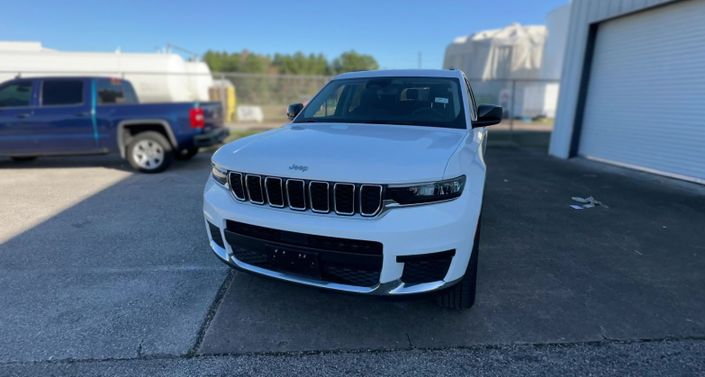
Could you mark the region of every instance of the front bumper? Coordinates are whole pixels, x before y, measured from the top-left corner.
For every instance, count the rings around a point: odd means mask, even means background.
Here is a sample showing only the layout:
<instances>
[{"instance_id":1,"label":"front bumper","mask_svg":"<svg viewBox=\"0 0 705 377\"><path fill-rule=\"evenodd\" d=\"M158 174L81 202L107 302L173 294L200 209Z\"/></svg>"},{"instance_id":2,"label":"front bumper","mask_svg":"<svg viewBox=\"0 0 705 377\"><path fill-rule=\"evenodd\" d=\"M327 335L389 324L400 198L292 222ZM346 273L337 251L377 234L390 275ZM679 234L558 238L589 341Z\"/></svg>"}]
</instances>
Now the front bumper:
<instances>
[{"instance_id":1,"label":"front bumper","mask_svg":"<svg viewBox=\"0 0 705 377\"><path fill-rule=\"evenodd\" d=\"M391 209L374 218L364 218L357 216L346 217L333 214L323 214L282 209L236 201L228 190L209 179L204 192L204 212L206 227L210 228L209 223L215 226L214 232L219 232L222 247L217 244L209 229L210 247L219 258L235 268L282 280L317 287L355 293L378 295L404 295L435 291L451 286L464 276L469 261L481 206L482 186L469 184L462 196L452 201L427 205ZM243 246L231 244L235 240L229 226L233 221L276 230L352 240L362 240L378 242L383 245L378 281L370 285L348 284L271 269L244 262L235 256L234 249ZM412 260L453 250L445 275L432 281L408 283L403 280L405 267Z\"/></svg>"},{"instance_id":2,"label":"front bumper","mask_svg":"<svg viewBox=\"0 0 705 377\"><path fill-rule=\"evenodd\" d=\"M228 129L223 127L224 128L217 128L209 131L203 134L197 135L193 137L193 143L195 147L207 147L220 144L228 137L230 133Z\"/></svg>"}]
</instances>

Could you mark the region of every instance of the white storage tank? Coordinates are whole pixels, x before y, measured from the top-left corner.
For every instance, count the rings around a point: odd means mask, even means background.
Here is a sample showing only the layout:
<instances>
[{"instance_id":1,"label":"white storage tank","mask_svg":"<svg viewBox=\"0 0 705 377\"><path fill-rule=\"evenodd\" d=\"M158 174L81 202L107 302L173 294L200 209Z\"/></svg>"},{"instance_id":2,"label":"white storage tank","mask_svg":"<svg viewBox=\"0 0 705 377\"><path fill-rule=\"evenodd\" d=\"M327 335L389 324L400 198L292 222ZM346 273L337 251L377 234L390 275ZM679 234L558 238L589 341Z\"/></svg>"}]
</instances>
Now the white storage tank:
<instances>
[{"instance_id":1,"label":"white storage tank","mask_svg":"<svg viewBox=\"0 0 705 377\"><path fill-rule=\"evenodd\" d=\"M184 61L181 56L171 53L125 53L118 51L112 53L94 52L65 52L43 48L39 42L0 42L0 82L11 79L19 75L24 77L39 76L75 76L80 75L121 77L131 81L142 102L204 101L208 100L208 88L212 85L213 81L210 71L205 63Z\"/></svg>"}]
</instances>

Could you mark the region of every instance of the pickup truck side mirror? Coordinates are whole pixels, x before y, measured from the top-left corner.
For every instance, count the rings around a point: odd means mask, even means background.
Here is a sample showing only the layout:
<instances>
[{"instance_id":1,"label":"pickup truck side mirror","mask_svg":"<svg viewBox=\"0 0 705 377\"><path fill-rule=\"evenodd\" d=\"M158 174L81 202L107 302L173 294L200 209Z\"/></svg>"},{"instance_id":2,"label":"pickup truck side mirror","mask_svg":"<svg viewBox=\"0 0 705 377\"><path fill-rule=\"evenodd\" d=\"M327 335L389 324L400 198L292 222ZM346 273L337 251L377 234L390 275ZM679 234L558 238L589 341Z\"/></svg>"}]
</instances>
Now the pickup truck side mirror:
<instances>
[{"instance_id":1,"label":"pickup truck side mirror","mask_svg":"<svg viewBox=\"0 0 705 377\"><path fill-rule=\"evenodd\" d=\"M293 120L300 112L303 108L305 106L301 103L296 103L289 105L287 111L287 116L289 120Z\"/></svg>"},{"instance_id":2,"label":"pickup truck side mirror","mask_svg":"<svg viewBox=\"0 0 705 377\"><path fill-rule=\"evenodd\" d=\"M501 122L503 114L503 110L501 106L489 105L478 105L478 119L472 123L472 128L486 127L497 124Z\"/></svg>"}]
</instances>

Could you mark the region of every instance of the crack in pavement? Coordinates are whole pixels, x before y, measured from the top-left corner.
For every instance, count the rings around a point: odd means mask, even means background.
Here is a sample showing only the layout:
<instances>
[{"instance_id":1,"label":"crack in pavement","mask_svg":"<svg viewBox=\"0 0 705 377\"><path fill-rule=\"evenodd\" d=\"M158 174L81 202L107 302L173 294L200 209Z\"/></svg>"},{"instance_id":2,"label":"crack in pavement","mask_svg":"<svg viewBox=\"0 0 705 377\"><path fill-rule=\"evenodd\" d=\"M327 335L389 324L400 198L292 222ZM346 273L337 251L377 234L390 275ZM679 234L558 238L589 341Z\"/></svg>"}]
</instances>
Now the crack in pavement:
<instances>
[{"instance_id":1,"label":"crack in pavement","mask_svg":"<svg viewBox=\"0 0 705 377\"><path fill-rule=\"evenodd\" d=\"M700 342L705 342L705 336L694 336L673 338L669 337L659 338L649 338L626 340L601 340L578 342L513 343L491 344L480 344L468 346L445 347L397 348L373 349L357 349L294 351L224 353L218 353L200 354L193 352L180 355L160 354L145 355L141 357L110 358L60 359L37 361L18 361L0 362L0 366L21 365L52 364L65 364L82 363L149 360L167 360L194 359L214 357L238 357L261 356L286 357L296 356L362 354L379 354L408 351L428 351L475 350L501 350L508 347L519 346L531 347L538 350L551 347L568 348L582 346L596 346L600 347L614 345L628 345L665 342L685 342L689 341Z\"/></svg>"},{"instance_id":2,"label":"crack in pavement","mask_svg":"<svg viewBox=\"0 0 705 377\"><path fill-rule=\"evenodd\" d=\"M231 269L227 274L215 296L213 301L199 329L195 342L191 348L184 356L195 356L201 347L206 333L228 289L235 273L237 273Z\"/></svg>"}]
</instances>

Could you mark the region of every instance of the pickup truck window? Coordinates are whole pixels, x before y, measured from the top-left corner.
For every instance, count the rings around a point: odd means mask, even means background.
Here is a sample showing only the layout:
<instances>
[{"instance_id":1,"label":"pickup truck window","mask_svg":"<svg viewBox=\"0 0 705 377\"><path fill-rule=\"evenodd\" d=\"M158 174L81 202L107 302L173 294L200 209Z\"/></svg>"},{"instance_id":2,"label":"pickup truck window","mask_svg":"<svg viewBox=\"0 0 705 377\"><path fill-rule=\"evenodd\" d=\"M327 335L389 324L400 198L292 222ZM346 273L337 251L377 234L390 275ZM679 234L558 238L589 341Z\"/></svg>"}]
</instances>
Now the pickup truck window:
<instances>
[{"instance_id":1,"label":"pickup truck window","mask_svg":"<svg viewBox=\"0 0 705 377\"><path fill-rule=\"evenodd\" d=\"M137 103L136 96L131 86L125 81L117 79L101 79L97 81L96 87L98 98L98 104L133 104Z\"/></svg>"},{"instance_id":2,"label":"pickup truck window","mask_svg":"<svg viewBox=\"0 0 705 377\"><path fill-rule=\"evenodd\" d=\"M42 86L41 104L44 106L69 105L75 105L83 103L83 81L79 80L44 80Z\"/></svg>"},{"instance_id":3,"label":"pickup truck window","mask_svg":"<svg viewBox=\"0 0 705 377\"><path fill-rule=\"evenodd\" d=\"M463 103L460 82L454 78L402 77L381 77L377 78L345 79L333 80L316 95L296 119L294 123L316 122L357 123L411 125L466 129Z\"/></svg>"},{"instance_id":4,"label":"pickup truck window","mask_svg":"<svg viewBox=\"0 0 705 377\"><path fill-rule=\"evenodd\" d=\"M11 83L0 87L0 108L9 107L25 107L30 106L32 87L32 82L26 81L22 82Z\"/></svg>"}]
</instances>

